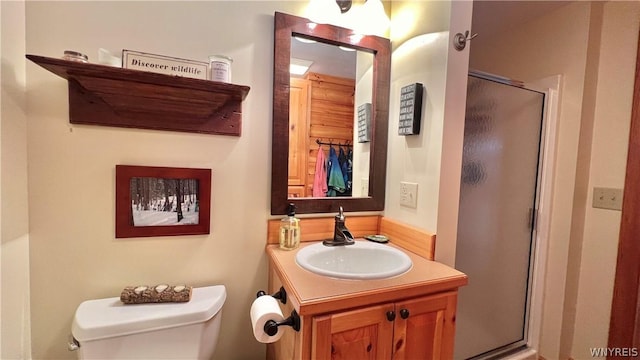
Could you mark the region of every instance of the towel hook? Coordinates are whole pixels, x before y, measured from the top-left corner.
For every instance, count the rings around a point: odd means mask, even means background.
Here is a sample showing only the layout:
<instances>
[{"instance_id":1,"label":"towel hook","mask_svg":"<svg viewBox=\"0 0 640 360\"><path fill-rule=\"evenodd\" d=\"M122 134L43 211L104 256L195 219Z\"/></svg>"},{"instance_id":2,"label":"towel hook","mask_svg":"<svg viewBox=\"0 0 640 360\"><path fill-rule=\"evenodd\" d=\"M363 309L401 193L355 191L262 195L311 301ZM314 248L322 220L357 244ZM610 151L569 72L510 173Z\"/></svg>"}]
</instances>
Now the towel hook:
<instances>
[{"instance_id":1,"label":"towel hook","mask_svg":"<svg viewBox=\"0 0 640 360\"><path fill-rule=\"evenodd\" d=\"M466 46L467 41L471 41L473 39L478 35L477 33L470 36L469 37L470 32L468 29L464 34L460 33L457 33L454 38L453 42L454 48L458 51L462 51Z\"/></svg>"}]
</instances>

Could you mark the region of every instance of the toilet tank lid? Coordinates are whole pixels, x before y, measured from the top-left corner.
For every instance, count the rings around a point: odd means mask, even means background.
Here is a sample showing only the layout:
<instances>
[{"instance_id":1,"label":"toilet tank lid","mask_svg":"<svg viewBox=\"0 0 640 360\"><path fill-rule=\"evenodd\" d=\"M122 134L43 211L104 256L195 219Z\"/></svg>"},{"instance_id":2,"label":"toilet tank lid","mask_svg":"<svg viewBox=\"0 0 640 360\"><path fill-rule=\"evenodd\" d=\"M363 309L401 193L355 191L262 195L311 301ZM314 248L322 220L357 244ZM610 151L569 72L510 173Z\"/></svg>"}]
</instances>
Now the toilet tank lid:
<instances>
[{"instance_id":1,"label":"toilet tank lid","mask_svg":"<svg viewBox=\"0 0 640 360\"><path fill-rule=\"evenodd\" d=\"M163 303L126 305L121 302L119 297L83 301L77 308L72 326L72 333L75 339L81 342L150 331L204 322L212 318L222 307L226 298L226 290L223 285L193 288L191 301L183 303Z\"/></svg>"}]
</instances>

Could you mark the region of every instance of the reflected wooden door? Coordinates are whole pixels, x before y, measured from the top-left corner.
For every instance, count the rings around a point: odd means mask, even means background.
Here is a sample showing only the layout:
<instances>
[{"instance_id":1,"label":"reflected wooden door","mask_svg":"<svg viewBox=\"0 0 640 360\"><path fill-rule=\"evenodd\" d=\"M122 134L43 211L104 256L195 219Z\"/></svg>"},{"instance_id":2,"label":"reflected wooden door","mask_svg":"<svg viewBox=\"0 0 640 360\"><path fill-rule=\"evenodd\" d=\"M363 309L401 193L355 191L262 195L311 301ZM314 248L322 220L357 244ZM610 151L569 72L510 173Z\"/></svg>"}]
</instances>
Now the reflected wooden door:
<instances>
[{"instance_id":1,"label":"reflected wooden door","mask_svg":"<svg viewBox=\"0 0 640 360\"><path fill-rule=\"evenodd\" d=\"M306 179L308 156L308 141L309 81L302 79L291 78L290 97L289 147L288 166L288 175L289 197L305 197Z\"/></svg>"}]
</instances>

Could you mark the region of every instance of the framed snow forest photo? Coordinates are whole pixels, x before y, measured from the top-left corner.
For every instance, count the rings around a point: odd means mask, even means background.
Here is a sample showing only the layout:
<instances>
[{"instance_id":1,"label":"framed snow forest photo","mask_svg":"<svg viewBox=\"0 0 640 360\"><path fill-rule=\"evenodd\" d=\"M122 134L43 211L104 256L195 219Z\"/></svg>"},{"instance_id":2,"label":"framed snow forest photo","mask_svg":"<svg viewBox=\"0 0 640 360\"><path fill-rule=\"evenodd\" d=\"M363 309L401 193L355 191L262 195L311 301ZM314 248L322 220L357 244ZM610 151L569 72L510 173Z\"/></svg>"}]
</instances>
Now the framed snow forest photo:
<instances>
[{"instance_id":1,"label":"framed snow forest photo","mask_svg":"<svg viewBox=\"0 0 640 360\"><path fill-rule=\"evenodd\" d=\"M156 167L123 165L116 165L116 224L115 228L116 238L166 236L210 234L211 169Z\"/></svg>"}]
</instances>

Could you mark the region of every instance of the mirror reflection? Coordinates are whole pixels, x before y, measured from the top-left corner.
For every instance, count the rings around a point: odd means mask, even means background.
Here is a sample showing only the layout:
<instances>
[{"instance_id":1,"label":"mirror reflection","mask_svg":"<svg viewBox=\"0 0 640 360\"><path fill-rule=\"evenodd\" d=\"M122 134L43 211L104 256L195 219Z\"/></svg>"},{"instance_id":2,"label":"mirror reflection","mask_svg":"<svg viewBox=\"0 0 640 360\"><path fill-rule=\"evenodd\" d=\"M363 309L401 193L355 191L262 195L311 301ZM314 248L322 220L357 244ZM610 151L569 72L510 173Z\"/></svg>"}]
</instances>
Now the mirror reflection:
<instances>
[{"instance_id":1,"label":"mirror reflection","mask_svg":"<svg viewBox=\"0 0 640 360\"><path fill-rule=\"evenodd\" d=\"M369 35L360 35L349 29L327 24L318 24L304 18L276 12L274 18L274 70L272 150L271 214L284 214L289 204L295 204L298 213L332 213L343 207L345 211L378 211L384 209L384 202L390 73L390 43L388 39ZM331 147L337 156L335 193L330 190L331 164L317 161L319 156L332 157ZM297 37L311 41L313 55L307 55L298 49L305 45ZM310 67L297 76L291 75L291 70L302 63ZM340 165L340 147L346 160L346 170ZM341 57L325 56L328 47ZM332 60L322 67L325 57ZM314 195L315 180L320 184L315 187L318 192ZM316 163L320 170L316 176ZM346 189L351 182L350 192ZM311 66L317 62L317 69Z\"/></svg>"},{"instance_id":2,"label":"mirror reflection","mask_svg":"<svg viewBox=\"0 0 640 360\"><path fill-rule=\"evenodd\" d=\"M369 195L368 186L370 153L369 144L370 140L372 91L373 86L372 69L374 57L372 53L348 47L329 44L293 35L291 39L289 119L288 188L288 198L309 197L365 197Z\"/></svg>"}]
</instances>

